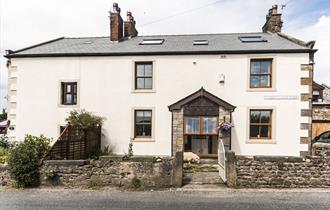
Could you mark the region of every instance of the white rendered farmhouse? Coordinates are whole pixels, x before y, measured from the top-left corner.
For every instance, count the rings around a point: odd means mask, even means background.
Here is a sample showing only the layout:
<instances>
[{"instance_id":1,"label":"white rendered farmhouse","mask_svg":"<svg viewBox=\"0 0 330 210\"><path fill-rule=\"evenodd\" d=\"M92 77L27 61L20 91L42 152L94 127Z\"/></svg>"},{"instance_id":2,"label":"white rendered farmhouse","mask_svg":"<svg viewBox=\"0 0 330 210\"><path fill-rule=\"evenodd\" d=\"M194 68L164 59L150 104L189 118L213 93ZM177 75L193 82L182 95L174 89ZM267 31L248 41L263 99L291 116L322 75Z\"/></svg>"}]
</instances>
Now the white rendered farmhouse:
<instances>
[{"instance_id":1,"label":"white rendered farmhouse","mask_svg":"<svg viewBox=\"0 0 330 210\"><path fill-rule=\"evenodd\" d=\"M25 134L43 135L57 139L60 134L60 126L65 125L65 120L70 110L79 108L88 110L106 118L102 131L102 145L111 145L116 153L122 154L126 151L129 143L133 143L134 153L138 155L171 155L178 151L194 152L202 157L217 157L219 140L223 141L226 148L243 155L282 155L299 156L308 152L311 133L311 91L313 68L314 42L305 43L280 32L282 27L281 14L277 14L277 5L270 9L262 32L250 33L178 35L137 36L134 19L129 11L127 22L121 19L119 6L115 3L110 15L111 37L61 38L7 53L9 75L8 96L8 106L10 125L8 135L21 140ZM234 127L226 131L224 122Z\"/></svg>"}]
</instances>

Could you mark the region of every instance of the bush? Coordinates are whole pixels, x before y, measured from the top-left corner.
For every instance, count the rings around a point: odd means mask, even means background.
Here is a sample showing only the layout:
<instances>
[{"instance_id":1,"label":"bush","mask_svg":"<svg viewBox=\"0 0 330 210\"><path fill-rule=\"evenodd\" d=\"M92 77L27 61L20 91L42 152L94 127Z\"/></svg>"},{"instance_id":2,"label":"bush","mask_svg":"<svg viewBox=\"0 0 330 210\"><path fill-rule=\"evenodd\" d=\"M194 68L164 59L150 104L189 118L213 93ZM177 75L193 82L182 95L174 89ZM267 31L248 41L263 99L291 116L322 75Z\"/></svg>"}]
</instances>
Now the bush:
<instances>
[{"instance_id":1,"label":"bush","mask_svg":"<svg viewBox=\"0 0 330 210\"><path fill-rule=\"evenodd\" d=\"M8 158L9 153L9 149L8 148L4 148L0 147L0 164L2 164L6 162Z\"/></svg>"},{"instance_id":2,"label":"bush","mask_svg":"<svg viewBox=\"0 0 330 210\"><path fill-rule=\"evenodd\" d=\"M75 127L79 127L80 128L85 129L89 127L93 127L100 126L102 125L105 119L105 118L95 115L94 114L83 109L79 110L74 110L70 111L68 118L66 120L68 123Z\"/></svg>"},{"instance_id":3,"label":"bush","mask_svg":"<svg viewBox=\"0 0 330 210\"><path fill-rule=\"evenodd\" d=\"M44 155L46 154L50 140L42 135L38 137L30 135L26 135L26 136L23 142L19 144L11 150L8 160L9 170L11 174L16 182L16 187L28 187L37 186L39 183L39 166Z\"/></svg>"},{"instance_id":4,"label":"bush","mask_svg":"<svg viewBox=\"0 0 330 210\"><path fill-rule=\"evenodd\" d=\"M134 144L130 143L129 142L128 153L125 153L123 157L123 160L130 160L133 156L134 155L133 152L133 145Z\"/></svg>"},{"instance_id":5,"label":"bush","mask_svg":"<svg viewBox=\"0 0 330 210\"><path fill-rule=\"evenodd\" d=\"M142 185L142 183L140 179L135 176L132 180L132 187L136 189L140 188Z\"/></svg>"},{"instance_id":6,"label":"bush","mask_svg":"<svg viewBox=\"0 0 330 210\"><path fill-rule=\"evenodd\" d=\"M0 149L1 147L4 148L10 148L14 146L14 145L6 135L0 135Z\"/></svg>"}]
</instances>

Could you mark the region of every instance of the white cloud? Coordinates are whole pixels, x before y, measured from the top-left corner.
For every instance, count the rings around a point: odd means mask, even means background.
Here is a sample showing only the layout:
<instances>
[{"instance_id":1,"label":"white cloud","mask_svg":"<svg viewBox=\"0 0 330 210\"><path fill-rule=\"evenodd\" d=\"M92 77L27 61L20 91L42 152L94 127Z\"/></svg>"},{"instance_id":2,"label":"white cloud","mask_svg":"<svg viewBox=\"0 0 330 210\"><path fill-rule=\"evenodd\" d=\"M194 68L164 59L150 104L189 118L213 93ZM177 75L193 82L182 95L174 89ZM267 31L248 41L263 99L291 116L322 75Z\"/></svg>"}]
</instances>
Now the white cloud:
<instances>
[{"instance_id":1,"label":"white cloud","mask_svg":"<svg viewBox=\"0 0 330 210\"><path fill-rule=\"evenodd\" d=\"M221 0L214 4L204 7L206 5L216 1L214 0L178 0L174 1L146 0L133 1L129 0L117 0L122 10L123 19L127 10L132 11L137 23L138 30L141 35L152 34L175 34L198 33L251 32L260 31L265 21L265 15L272 4L278 3L279 5L289 1L287 7L283 10L284 32L305 40L316 40L316 46L319 50L316 54L316 66L315 77L316 81L330 83L329 68L329 41L330 37L329 8L322 8L322 11L307 9L313 1L303 0L298 1L288 0ZM31 0L27 1L17 0L0 0L0 51L2 52L6 49L18 49L58 37L105 36L109 35L109 25L108 12L113 1L105 0L92 1L88 0ZM5 60L1 55L0 62L0 88L5 85ZM199 7L203 7L163 21L139 27L143 24L177 14L181 12ZM313 22L311 17L316 15L319 19Z\"/></svg>"}]
</instances>

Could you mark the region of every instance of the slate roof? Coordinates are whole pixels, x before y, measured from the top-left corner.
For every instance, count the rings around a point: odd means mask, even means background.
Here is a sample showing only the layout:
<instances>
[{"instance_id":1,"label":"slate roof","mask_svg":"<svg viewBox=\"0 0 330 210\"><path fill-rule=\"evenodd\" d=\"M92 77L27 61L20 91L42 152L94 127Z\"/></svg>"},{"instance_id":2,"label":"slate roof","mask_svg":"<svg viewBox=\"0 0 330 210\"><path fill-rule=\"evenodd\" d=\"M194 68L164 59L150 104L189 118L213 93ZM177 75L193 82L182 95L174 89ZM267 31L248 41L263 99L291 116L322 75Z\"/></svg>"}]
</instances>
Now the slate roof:
<instances>
[{"instance_id":1,"label":"slate roof","mask_svg":"<svg viewBox=\"0 0 330 210\"><path fill-rule=\"evenodd\" d=\"M316 51L305 45L296 42L284 36L274 33L232 33L228 34L201 34L179 35L166 35L140 36L118 42L111 42L109 37L101 37L61 38L42 43L16 51L9 52L6 56L7 58L18 57L37 57L60 56L94 56L139 55L160 55L183 54L204 54L235 53L239 54L244 53L272 53L276 52L281 53L290 52L295 53ZM242 36L262 36L267 42L244 43L238 38ZM165 39L163 45L140 45L139 43L145 39ZM193 40L209 40L209 45L193 45Z\"/></svg>"}]
</instances>

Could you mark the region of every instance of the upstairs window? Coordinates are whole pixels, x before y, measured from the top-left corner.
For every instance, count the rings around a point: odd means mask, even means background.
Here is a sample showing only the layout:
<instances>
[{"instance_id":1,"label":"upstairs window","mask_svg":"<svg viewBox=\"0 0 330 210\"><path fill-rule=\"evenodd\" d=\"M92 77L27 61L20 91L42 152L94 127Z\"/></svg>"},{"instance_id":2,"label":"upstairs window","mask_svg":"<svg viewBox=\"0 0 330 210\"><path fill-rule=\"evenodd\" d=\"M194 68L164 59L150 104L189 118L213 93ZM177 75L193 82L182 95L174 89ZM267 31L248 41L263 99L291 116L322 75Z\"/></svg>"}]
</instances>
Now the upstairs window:
<instances>
[{"instance_id":1,"label":"upstairs window","mask_svg":"<svg viewBox=\"0 0 330 210\"><path fill-rule=\"evenodd\" d=\"M76 105L77 103L77 82L62 82L61 85L61 104L64 105Z\"/></svg>"},{"instance_id":2,"label":"upstairs window","mask_svg":"<svg viewBox=\"0 0 330 210\"><path fill-rule=\"evenodd\" d=\"M137 90L141 90L145 89L149 90L153 89L153 66L152 62L139 62L135 63L135 89Z\"/></svg>"},{"instance_id":3,"label":"upstairs window","mask_svg":"<svg viewBox=\"0 0 330 210\"><path fill-rule=\"evenodd\" d=\"M250 64L250 88L271 88L272 86L272 59L251 59Z\"/></svg>"}]
</instances>

